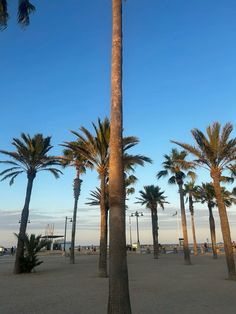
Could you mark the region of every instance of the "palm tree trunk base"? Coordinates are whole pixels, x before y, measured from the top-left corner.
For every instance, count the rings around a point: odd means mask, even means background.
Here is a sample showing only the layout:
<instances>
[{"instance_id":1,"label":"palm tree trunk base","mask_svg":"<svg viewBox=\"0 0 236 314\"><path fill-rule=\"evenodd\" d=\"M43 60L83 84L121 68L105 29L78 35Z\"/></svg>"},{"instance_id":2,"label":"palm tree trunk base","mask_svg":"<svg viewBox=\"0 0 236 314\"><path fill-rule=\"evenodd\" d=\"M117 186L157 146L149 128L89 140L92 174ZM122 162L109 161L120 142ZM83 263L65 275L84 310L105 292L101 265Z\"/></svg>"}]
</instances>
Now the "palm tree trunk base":
<instances>
[{"instance_id":1,"label":"palm tree trunk base","mask_svg":"<svg viewBox=\"0 0 236 314\"><path fill-rule=\"evenodd\" d=\"M108 276L107 272L103 270L99 270L98 276L101 278L108 278Z\"/></svg>"},{"instance_id":2,"label":"palm tree trunk base","mask_svg":"<svg viewBox=\"0 0 236 314\"><path fill-rule=\"evenodd\" d=\"M229 274L228 280L236 281L236 274Z\"/></svg>"}]
</instances>

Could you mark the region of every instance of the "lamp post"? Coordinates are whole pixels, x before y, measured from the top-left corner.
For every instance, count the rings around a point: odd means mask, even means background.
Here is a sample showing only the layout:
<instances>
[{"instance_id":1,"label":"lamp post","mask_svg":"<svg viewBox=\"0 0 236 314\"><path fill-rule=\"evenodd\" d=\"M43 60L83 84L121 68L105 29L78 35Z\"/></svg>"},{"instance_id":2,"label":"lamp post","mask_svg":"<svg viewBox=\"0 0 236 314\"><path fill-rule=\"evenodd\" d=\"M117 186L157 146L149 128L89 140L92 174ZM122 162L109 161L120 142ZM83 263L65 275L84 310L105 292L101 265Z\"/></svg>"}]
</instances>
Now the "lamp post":
<instances>
[{"instance_id":1,"label":"lamp post","mask_svg":"<svg viewBox=\"0 0 236 314\"><path fill-rule=\"evenodd\" d=\"M143 216L143 212L140 212L136 211L130 215L132 216L130 217L136 217L137 231L137 245L138 249L140 247L139 232L138 218L141 216Z\"/></svg>"},{"instance_id":2,"label":"lamp post","mask_svg":"<svg viewBox=\"0 0 236 314\"><path fill-rule=\"evenodd\" d=\"M69 219L71 223L72 222L72 218L70 218L66 216L65 219L65 224L64 239L64 246L63 250L65 253L66 242L66 238L67 226L67 222Z\"/></svg>"}]
</instances>

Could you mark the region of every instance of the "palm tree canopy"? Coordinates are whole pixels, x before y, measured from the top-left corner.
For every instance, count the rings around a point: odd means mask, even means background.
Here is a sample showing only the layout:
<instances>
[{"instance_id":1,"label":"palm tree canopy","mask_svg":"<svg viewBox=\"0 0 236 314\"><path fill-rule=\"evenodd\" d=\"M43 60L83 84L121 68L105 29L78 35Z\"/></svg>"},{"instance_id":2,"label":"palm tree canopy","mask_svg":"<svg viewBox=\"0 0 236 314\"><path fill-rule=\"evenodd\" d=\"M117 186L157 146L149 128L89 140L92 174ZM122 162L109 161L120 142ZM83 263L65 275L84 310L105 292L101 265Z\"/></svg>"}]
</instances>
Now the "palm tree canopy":
<instances>
[{"instance_id":1,"label":"palm tree canopy","mask_svg":"<svg viewBox=\"0 0 236 314\"><path fill-rule=\"evenodd\" d=\"M196 200L200 201L203 205L203 203L206 203L211 206L210 207L214 208L213 207L217 206L217 204L215 192L214 187L212 183L202 183L202 185L201 186L197 186ZM233 194L233 193L230 192L224 187L221 188L223 200L226 207L230 207L231 205L236 203L236 199Z\"/></svg>"},{"instance_id":2,"label":"palm tree canopy","mask_svg":"<svg viewBox=\"0 0 236 314\"><path fill-rule=\"evenodd\" d=\"M161 191L160 187L159 186L149 185L148 186L144 186L144 190L139 191L140 195L141 196L136 198L138 201L135 203L139 203L142 205L146 205L146 208L153 210L157 209L158 205L163 209L164 209L164 204L165 204L169 203L166 200L166 196L164 196L164 191Z\"/></svg>"},{"instance_id":3,"label":"palm tree canopy","mask_svg":"<svg viewBox=\"0 0 236 314\"><path fill-rule=\"evenodd\" d=\"M52 137L45 137L41 134L37 134L32 137L28 134L22 133L21 135L21 139L13 138L12 145L15 147L16 151L10 151L0 150L0 154L1 153L8 156L13 160L0 161L0 163L5 164L11 165L11 167L1 172L0 176L2 176L1 182L6 179L10 179L10 185L14 183L14 179L21 173L26 172L28 177L31 176L35 177L36 173L40 171L50 171L57 179L62 172L53 166L60 166L61 162L59 158L54 156L48 156L48 153L51 149L53 147L50 143Z\"/></svg>"},{"instance_id":4,"label":"palm tree canopy","mask_svg":"<svg viewBox=\"0 0 236 314\"><path fill-rule=\"evenodd\" d=\"M194 146L184 143L173 141L172 142L180 146L192 154L196 157L195 163L206 168L211 171L212 169L220 171L220 175L222 170L231 165L236 159L236 138L230 139L230 135L233 129L232 123L225 124L221 130L220 122L216 122L206 128L206 136L200 130L195 128L191 132L196 143L196 145Z\"/></svg>"},{"instance_id":5,"label":"palm tree canopy","mask_svg":"<svg viewBox=\"0 0 236 314\"><path fill-rule=\"evenodd\" d=\"M193 163L186 160L186 158L188 154L186 151L178 151L176 148L172 149L170 155L164 155L165 161L162 163L164 170L159 171L157 174L157 178L159 179L168 175L170 176L170 177L168 181L169 184L174 184L178 183L178 181L182 182L186 175L192 178L192 180L195 180L195 173L189 169L194 169L194 165ZM187 173L183 172L187 170Z\"/></svg>"},{"instance_id":6,"label":"palm tree canopy","mask_svg":"<svg viewBox=\"0 0 236 314\"><path fill-rule=\"evenodd\" d=\"M64 142L64 144L60 145L66 147L63 151L63 155L61 158L61 162L63 167L71 166L76 168L77 172L81 173L79 174L83 174L86 172L86 168L90 168L91 169L93 168L93 164L80 153L77 148L77 145L82 145L82 143L78 143L73 141L71 142Z\"/></svg>"},{"instance_id":7,"label":"palm tree canopy","mask_svg":"<svg viewBox=\"0 0 236 314\"><path fill-rule=\"evenodd\" d=\"M23 26L25 26L29 25L30 21L30 14L34 12L35 12L36 9L34 5L28 0L18 0L18 13L17 15L18 19L18 23ZM4 29L7 27L7 23L9 18L8 9L8 5L7 0L0 0L0 29Z\"/></svg>"},{"instance_id":8,"label":"palm tree canopy","mask_svg":"<svg viewBox=\"0 0 236 314\"><path fill-rule=\"evenodd\" d=\"M5 0L0 0L0 29L2 29L6 28L8 19L9 18L8 9L7 1Z\"/></svg>"},{"instance_id":9,"label":"palm tree canopy","mask_svg":"<svg viewBox=\"0 0 236 314\"><path fill-rule=\"evenodd\" d=\"M109 148L110 128L110 124L108 118L105 118L103 122L98 118L98 128L93 122L93 128L95 132L95 136L87 129L84 127L80 127L80 133L74 131L70 131L75 135L76 135L78 139L75 143L75 147L77 150L78 154L82 155L86 159L96 168L99 174L104 173L106 174L108 166L109 156Z\"/></svg>"},{"instance_id":10,"label":"palm tree canopy","mask_svg":"<svg viewBox=\"0 0 236 314\"><path fill-rule=\"evenodd\" d=\"M193 193L192 194L194 197L195 195L195 194L197 191L197 186L195 185L195 181L188 181L190 182L186 182L184 185L185 194Z\"/></svg>"},{"instance_id":11,"label":"palm tree canopy","mask_svg":"<svg viewBox=\"0 0 236 314\"><path fill-rule=\"evenodd\" d=\"M224 187L222 187L221 190L224 202L226 207L230 207L234 204L236 204L236 199L233 194Z\"/></svg>"},{"instance_id":12,"label":"palm tree canopy","mask_svg":"<svg viewBox=\"0 0 236 314\"><path fill-rule=\"evenodd\" d=\"M93 128L95 132L94 136L90 131L83 127L80 128L81 133L73 131L72 132L78 139L76 148L80 154L84 156L97 169L98 173L104 173L108 176L109 154L110 126L110 122L108 118L105 118L102 122L99 118L97 127L93 122ZM133 136L123 137L123 148L124 168L126 172L134 171L135 165L139 165L144 166L145 162L152 163L151 159L145 156L141 155L131 155L127 153L127 150L133 147L139 143L139 139Z\"/></svg>"},{"instance_id":13,"label":"palm tree canopy","mask_svg":"<svg viewBox=\"0 0 236 314\"><path fill-rule=\"evenodd\" d=\"M187 182L184 185L184 194L186 197L186 202L189 202L189 209L192 215L194 212L193 203L196 202L197 202L198 192L198 186L196 185L194 180Z\"/></svg>"},{"instance_id":14,"label":"palm tree canopy","mask_svg":"<svg viewBox=\"0 0 236 314\"><path fill-rule=\"evenodd\" d=\"M212 208L216 206L215 193L214 187L212 183L202 183L202 185L201 186L197 186L197 192L196 197L197 201L201 202L202 204L206 203L210 205Z\"/></svg>"}]
</instances>

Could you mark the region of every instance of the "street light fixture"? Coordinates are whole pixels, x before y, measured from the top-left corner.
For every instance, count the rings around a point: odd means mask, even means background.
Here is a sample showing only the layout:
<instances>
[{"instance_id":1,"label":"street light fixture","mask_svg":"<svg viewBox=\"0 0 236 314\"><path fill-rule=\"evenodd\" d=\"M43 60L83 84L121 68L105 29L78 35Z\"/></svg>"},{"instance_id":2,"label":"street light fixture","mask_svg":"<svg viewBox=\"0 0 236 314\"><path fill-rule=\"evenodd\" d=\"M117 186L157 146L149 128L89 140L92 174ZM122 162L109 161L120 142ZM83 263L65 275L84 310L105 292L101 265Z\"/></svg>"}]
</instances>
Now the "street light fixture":
<instances>
[{"instance_id":1,"label":"street light fixture","mask_svg":"<svg viewBox=\"0 0 236 314\"><path fill-rule=\"evenodd\" d=\"M67 226L67 222L69 219L69 222L73 222L72 218L66 216L65 219L65 224L64 239L64 246L63 250L65 253L66 242L66 238Z\"/></svg>"},{"instance_id":2,"label":"street light fixture","mask_svg":"<svg viewBox=\"0 0 236 314\"><path fill-rule=\"evenodd\" d=\"M131 212L131 217L136 217L137 231L137 245L138 249L140 247L139 232L138 218L141 216L143 216L143 212L134 211L136 212L132 213Z\"/></svg>"}]
</instances>

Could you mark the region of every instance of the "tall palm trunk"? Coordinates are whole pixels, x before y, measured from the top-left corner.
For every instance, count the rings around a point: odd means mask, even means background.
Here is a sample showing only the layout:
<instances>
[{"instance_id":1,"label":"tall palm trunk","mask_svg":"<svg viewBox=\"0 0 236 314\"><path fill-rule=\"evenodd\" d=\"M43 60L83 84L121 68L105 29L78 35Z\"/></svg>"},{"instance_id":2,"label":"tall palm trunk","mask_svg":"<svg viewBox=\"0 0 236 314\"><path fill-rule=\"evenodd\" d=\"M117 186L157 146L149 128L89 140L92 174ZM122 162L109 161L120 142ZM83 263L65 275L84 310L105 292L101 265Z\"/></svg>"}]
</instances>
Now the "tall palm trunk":
<instances>
[{"instance_id":1,"label":"tall palm trunk","mask_svg":"<svg viewBox=\"0 0 236 314\"><path fill-rule=\"evenodd\" d=\"M100 206L101 215L100 228L100 244L99 265L99 276L102 277L107 277L107 216L105 200L106 195L105 188L105 182L106 176L105 178L105 173L100 173L100 181L101 179L100 188L101 193Z\"/></svg>"},{"instance_id":2,"label":"tall palm trunk","mask_svg":"<svg viewBox=\"0 0 236 314\"><path fill-rule=\"evenodd\" d=\"M234 280L236 280L236 275L234 258L232 244L228 219L225 205L222 196L220 182L220 177L219 173L212 171L211 174L213 181L214 188L216 196L219 213L221 225L222 234L224 243L224 247L227 264L228 269L228 273L229 279Z\"/></svg>"},{"instance_id":3,"label":"tall palm trunk","mask_svg":"<svg viewBox=\"0 0 236 314\"><path fill-rule=\"evenodd\" d=\"M112 0L112 62L111 85L111 113L110 136L110 150L109 173L109 199L110 213L109 217L110 239L109 279L109 288L108 313L123 314L131 314L131 309L129 293L128 274L126 248L125 223L125 198L124 177L123 156L122 133L123 126L122 119L122 0Z\"/></svg>"},{"instance_id":4,"label":"tall palm trunk","mask_svg":"<svg viewBox=\"0 0 236 314\"><path fill-rule=\"evenodd\" d=\"M79 177L79 172L77 169L77 176L74 180L74 203L73 218L72 225L71 242L70 261L71 265L75 263L75 242L76 226L77 216L78 200L79 198L81 185L82 181Z\"/></svg>"},{"instance_id":5,"label":"tall palm trunk","mask_svg":"<svg viewBox=\"0 0 236 314\"><path fill-rule=\"evenodd\" d=\"M194 214L191 213L191 217L192 231L193 239L194 251L194 255L197 256L197 245L196 238L195 227Z\"/></svg>"},{"instance_id":6,"label":"tall palm trunk","mask_svg":"<svg viewBox=\"0 0 236 314\"><path fill-rule=\"evenodd\" d=\"M187 226L185 209L184 198L184 193L182 183L178 183L179 189L180 201L181 215L182 227L183 231L184 247L184 258L186 266L191 264L189 247L188 243L188 239Z\"/></svg>"},{"instance_id":7,"label":"tall palm trunk","mask_svg":"<svg viewBox=\"0 0 236 314\"><path fill-rule=\"evenodd\" d=\"M210 230L212 246L213 258L216 259L217 259L217 255L216 242L215 223L214 218L212 210L212 206L209 204L208 203L209 215L209 220Z\"/></svg>"},{"instance_id":8,"label":"tall palm trunk","mask_svg":"<svg viewBox=\"0 0 236 314\"><path fill-rule=\"evenodd\" d=\"M154 255L154 259L158 259L159 250L158 235L158 219L157 210L156 208L151 210L152 220L152 229L153 239Z\"/></svg>"},{"instance_id":9,"label":"tall palm trunk","mask_svg":"<svg viewBox=\"0 0 236 314\"><path fill-rule=\"evenodd\" d=\"M31 196L33 184L33 181L35 177L35 174L29 175L28 173L28 178L26 194L25 201L21 216L19 234L17 244L16 255L14 269L14 273L17 274L21 273L22 271L20 263L21 263L21 258L23 257L24 253L24 243L22 239L25 237L28 220L29 214L29 207Z\"/></svg>"},{"instance_id":10,"label":"tall palm trunk","mask_svg":"<svg viewBox=\"0 0 236 314\"><path fill-rule=\"evenodd\" d=\"M189 207L191 215L192 232L193 238L194 250L194 254L196 257L197 253L197 246L196 235L195 228L194 213L193 198L190 192L189 197Z\"/></svg>"}]
</instances>

